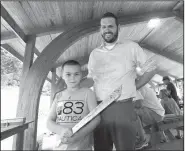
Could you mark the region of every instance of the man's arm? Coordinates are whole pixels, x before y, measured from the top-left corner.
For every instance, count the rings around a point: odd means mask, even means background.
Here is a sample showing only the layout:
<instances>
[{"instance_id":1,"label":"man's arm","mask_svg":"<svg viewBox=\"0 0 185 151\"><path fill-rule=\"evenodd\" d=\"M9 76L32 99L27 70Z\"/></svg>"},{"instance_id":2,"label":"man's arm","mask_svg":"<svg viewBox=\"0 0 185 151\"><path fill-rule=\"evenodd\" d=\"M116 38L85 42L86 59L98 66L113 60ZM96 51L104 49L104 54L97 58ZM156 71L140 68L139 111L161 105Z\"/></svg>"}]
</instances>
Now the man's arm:
<instances>
[{"instance_id":1,"label":"man's arm","mask_svg":"<svg viewBox=\"0 0 185 151\"><path fill-rule=\"evenodd\" d=\"M150 81L155 74L157 73L157 69L155 69L149 72L145 72L139 79L140 80L136 80L136 89L138 90Z\"/></svg>"},{"instance_id":2,"label":"man's arm","mask_svg":"<svg viewBox=\"0 0 185 151\"><path fill-rule=\"evenodd\" d=\"M147 57L144 51L139 45L138 43L132 42L132 49L134 50L134 54L133 59L135 63L136 67L140 67L141 70L140 71L139 75L143 75L139 77L141 78L136 82L136 87L137 91L139 89L151 80L151 78L155 75L157 71L156 70L157 67L156 62L154 58L155 54L154 56L149 58L148 60Z\"/></svg>"},{"instance_id":3,"label":"man's arm","mask_svg":"<svg viewBox=\"0 0 185 151\"><path fill-rule=\"evenodd\" d=\"M89 123L81 129L75 134L71 137L71 140L69 137L69 142L72 142L76 140L80 139L84 137L93 131L99 123L100 121L100 117L99 115L96 117ZM91 91L89 91L88 94L87 102L90 113L95 107L96 109L97 104L96 97L95 99L95 94Z\"/></svg>"}]
</instances>

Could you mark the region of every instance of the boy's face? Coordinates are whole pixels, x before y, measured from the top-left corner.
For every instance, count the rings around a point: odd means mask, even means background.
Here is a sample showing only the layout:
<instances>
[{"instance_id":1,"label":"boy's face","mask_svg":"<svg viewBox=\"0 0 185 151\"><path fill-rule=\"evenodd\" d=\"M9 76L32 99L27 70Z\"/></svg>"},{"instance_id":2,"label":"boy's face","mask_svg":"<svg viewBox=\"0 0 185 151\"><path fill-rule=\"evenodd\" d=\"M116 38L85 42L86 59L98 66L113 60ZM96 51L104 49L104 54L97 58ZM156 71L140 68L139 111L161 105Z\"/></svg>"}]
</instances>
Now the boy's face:
<instances>
[{"instance_id":1,"label":"boy's face","mask_svg":"<svg viewBox=\"0 0 185 151\"><path fill-rule=\"evenodd\" d=\"M63 69L63 78L68 88L74 88L78 86L79 86L82 76L81 69L79 65L65 65Z\"/></svg>"}]
</instances>

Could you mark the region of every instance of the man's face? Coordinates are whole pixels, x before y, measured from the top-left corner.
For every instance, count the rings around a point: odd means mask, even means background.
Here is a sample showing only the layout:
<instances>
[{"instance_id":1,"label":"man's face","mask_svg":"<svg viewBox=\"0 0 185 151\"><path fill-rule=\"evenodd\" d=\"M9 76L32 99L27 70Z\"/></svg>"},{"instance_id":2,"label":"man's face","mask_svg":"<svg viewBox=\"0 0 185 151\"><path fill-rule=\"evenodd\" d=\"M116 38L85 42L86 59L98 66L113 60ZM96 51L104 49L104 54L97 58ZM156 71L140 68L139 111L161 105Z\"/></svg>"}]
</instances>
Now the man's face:
<instances>
[{"instance_id":1,"label":"man's face","mask_svg":"<svg viewBox=\"0 0 185 151\"><path fill-rule=\"evenodd\" d=\"M118 37L118 26L117 26L114 18L110 17L106 18L101 19L101 23L100 21L101 26L100 30L102 37L103 38L105 42L110 43L112 43L116 41Z\"/></svg>"},{"instance_id":2,"label":"man's face","mask_svg":"<svg viewBox=\"0 0 185 151\"><path fill-rule=\"evenodd\" d=\"M63 69L63 78L68 88L74 88L78 86L79 86L81 79L82 75L80 66L78 65L65 65Z\"/></svg>"}]
</instances>

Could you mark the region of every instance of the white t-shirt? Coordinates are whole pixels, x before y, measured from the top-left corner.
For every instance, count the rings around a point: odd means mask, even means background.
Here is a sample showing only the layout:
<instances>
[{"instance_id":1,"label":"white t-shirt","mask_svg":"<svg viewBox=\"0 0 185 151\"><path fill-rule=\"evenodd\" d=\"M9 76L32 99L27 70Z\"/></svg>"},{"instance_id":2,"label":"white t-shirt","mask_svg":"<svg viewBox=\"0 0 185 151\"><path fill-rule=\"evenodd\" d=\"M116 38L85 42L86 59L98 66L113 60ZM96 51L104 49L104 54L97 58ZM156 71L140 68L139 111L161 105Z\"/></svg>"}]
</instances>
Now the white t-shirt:
<instances>
[{"instance_id":1,"label":"white t-shirt","mask_svg":"<svg viewBox=\"0 0 185 151\"><path fill-rule=\"evenodd\" d=\"M137 43L130 41L126 41L122 43L117 42L115 46L110 50L108 50L103 46L101 46L97 48L92 51L89 58L88 69L89 72L88 77L92 77L94 81L94 89L98 100L104 100L116 89L121 85L122 85L122 94L119 100L127 99L128 98L135 97L136 95L136 88L135 84L136 72L136 67L138 66L142 66L146 61L146 56L143 50Z\"/></svg>"},{"instance_id":2,"label":"white t-shirt","mask_svg":"<svg viewBox=\"0 0 185 151\"><path fill-rule=\"evenodd\" d=\"M163 107L157 97L156 94L153 89L150 88L146 86L143 86L143 87L138 90L140 91L137 91L138 95L141 96L142 94L143 99L142 105L148 108L149 108L155 112L159 115L162 116L164 116L165 112L164 108ZM141 97L136 98L138 99L142 99Z\"/></svg>"}]
</instances>

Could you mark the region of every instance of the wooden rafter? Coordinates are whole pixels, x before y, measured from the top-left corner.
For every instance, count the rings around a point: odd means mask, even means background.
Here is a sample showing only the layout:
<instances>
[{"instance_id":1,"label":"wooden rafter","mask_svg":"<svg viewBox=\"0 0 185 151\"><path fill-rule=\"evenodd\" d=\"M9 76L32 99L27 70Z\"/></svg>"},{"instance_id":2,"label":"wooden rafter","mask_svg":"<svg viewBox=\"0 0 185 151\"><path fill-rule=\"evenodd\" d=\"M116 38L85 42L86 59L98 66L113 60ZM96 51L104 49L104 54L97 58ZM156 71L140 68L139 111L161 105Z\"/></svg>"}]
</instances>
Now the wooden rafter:
<instances>
[{"instance_id":1,"label":"wooden rafter","mask_svg":"<svg viewBox=\"0 0 185 151\"><path fill-rule=\"evenodd\" d=\"M2 43L1 48L9 52L14 56L20 60L22 63L24 58L24 57L16 51L10 46L7 44L3 44Z\"/></svg>"},{"instance_id":2,"label":"wooden rafter","mask_svg":"<svg viewBox=\"0 0 185 151\"><path fill-rule=\"evenodd\" d=\"M180 13L180 11L173 11L173 12L175 15L176 17L174 18L182 23L184 22L184 18L183 13Z\"/></svg>"},{"instance_id":3,"label":"wooden rafter","mask_svg":"<svg viewBox=\"0 0 185 151\"><path fill-rule=\"evenodd\" d=\"M9 24L12 29L12 30L15 34L14 36L9 33L8 36L14 39L15 39L15 35L17 35L26 45L27 41L27 37L29 36L25 35L25 34L22 30L17 24L14 20L2 5L1 6L1 15L5 21ZM37 56L40 54L40 53L37 48L34 48L34 51ZM7 37L4 38L7 42ZM3 43L3 42L1 39L2 43ZM3 37L1 37L2 38L3 40Z\"/></svg>"},{"instance_id":4,"label":"wooden rafter","mask_svg":"<svg viewBox=\"0 0 185 151\"><path fill-rule=\"evenodd\" d=\"M56 68L52 68L51 73L52 71L52 77L51 88L50 101L50 108L53 102L54 92L54 88L56 84Z\"/></svg>"},{"instance_id":5,"label":"wooden rafter","mask_svg":"<svg viewBox=\"0 0 185 151\"><path fill-rule=\"evenodd\" d=\"M9 24L12 29L12 30L18 37L24 41L26 41L26 36L22 30L14 20L11 16L1 4L1 15L4 20Z\"/></svg>"},{"instance_id":6,"label":"wooden rafter","mask_svg":"<svg viewBox=\"0 0 185 151\"><path fill-rule=\"evenodd\" d=\"M18 39L16 35L12 32L4 32L2 33L1 34L1 44L4 44L10 42L16 41Z\"/></svg>"},{"instance_id":7,"label":"wooden rafter","mask_svg":"<svg viewBox=\"0 0 185 151\"><path fill-rule=\"evenodd\" d=\"M168 59L178 62L178 63L183 64L183 59L181 59L176 56L172 53L168 51L169 52L163 51L161 51L154 48L153 47L143 43L139 45L142 46L140 47L147 49L149 51L162 56Z\"/></svg>"},{"instance_id":8,"label":"wooden rafter","mask_svg":"<svg viewBox=\"0 0 185 151\"><path fill-rule=\"evenodd\" d=\"M180 10L184 5L184 1L180 0L182 1L178 1L175 6L174 6L172 10L176 17L176 19L182 23L183 23L184 19L183 13L185 12L182 12L181 14Z\"/></svg>"},{"instance_id":9,"label":"wooden rafter","mask_svg":"<svg viewBox=\"0 0 185 151\"><path fill-rule=\"evenodd\" d=\"M179 10L182 6L183 7L184 2L182 1L184 0L180 0L180 2L179 0L173 8L173 11Z\"/></svg>"}]
</instances>

